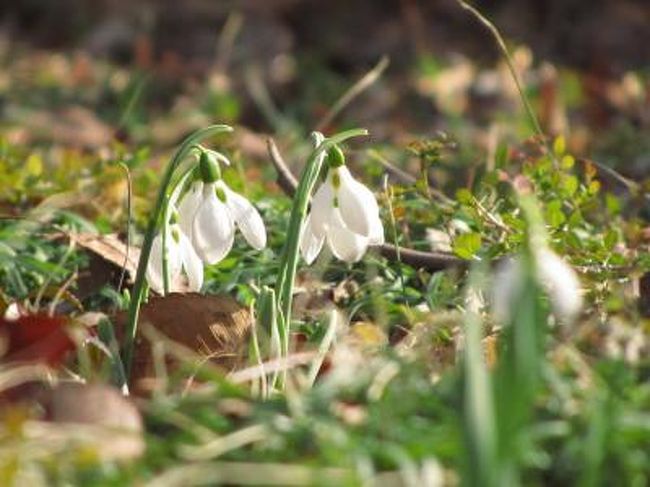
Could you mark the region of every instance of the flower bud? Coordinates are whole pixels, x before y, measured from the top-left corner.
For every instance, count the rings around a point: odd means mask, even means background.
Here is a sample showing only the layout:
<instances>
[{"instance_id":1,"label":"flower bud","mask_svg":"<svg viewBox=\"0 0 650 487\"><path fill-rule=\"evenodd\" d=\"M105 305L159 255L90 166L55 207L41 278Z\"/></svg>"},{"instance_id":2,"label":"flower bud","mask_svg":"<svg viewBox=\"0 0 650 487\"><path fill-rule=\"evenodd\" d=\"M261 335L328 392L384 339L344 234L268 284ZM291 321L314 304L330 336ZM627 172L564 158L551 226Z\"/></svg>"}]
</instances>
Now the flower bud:
<instances>
[{"instance_id":1,"label":"flower bud","mask_svg":"<svg viewBox=\"0 0 650 487\"><path fill-rule=\"evenodd\" d=\"M579 279L573 268L554 252L547 248L541 248L534 253L537 280L548 297L552 313L558 322L562 324L569 324L577 318L582 306L582 296ZM525 273L524 262L521 257L514 257L500 264L495 272L492 296L492 311L496 320L503 324L509 323L513 318L512 313L516 306L522 288L525 284Z\"/></svg>"},{"instance_id":2,"label":"flower bud","mask_svg":"<svg viewBox=\"0 0 650 487\"><path fill-rule=\"evenodd\" d=\"M200 155L199 162L199 169L202 181L206 184L213 183L221 178L219 166L217 162L210 155L207 151L202 151Z\"/></svg>"},{"instance_id":3,"label":"flower bud","mask_svg":"<svg viewBox=\"0 0 650 487\"><path fill-rule=\"evenodd\" d=\"M345 165L345 157L342 151L338 146L334 145L329 149L327 157L327 162L330 168L336 168Z\"/></svg>"}]
</instances>

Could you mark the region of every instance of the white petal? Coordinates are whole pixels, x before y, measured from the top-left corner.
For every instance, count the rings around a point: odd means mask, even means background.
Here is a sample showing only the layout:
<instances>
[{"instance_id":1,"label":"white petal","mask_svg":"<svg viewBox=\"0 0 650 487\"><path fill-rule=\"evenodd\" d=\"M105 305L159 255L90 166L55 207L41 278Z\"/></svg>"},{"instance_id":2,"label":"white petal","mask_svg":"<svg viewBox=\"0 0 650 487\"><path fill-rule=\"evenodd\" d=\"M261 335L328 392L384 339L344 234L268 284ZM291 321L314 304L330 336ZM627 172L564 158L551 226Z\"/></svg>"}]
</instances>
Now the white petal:
<instances>
[{"instance_id":1,"label":"white petal","mask_svg":"<svg viewBox=\"0 0 650 487\"><path fill-rule=\"evenodd\" d=\"M154 238L146 272L146 278L149 285L153 290L161 294L163 289L162 268L162 239L161 235L158 235Z\"/></svg>"},{"instance_id":2,"label":"white petal","mask_svg":"<svg viewBox=\"0 0 650 487\"><path fill-rule=\"evenodd\" d=\"M582 296L578 277L574 270L559 256L546 247L535 250L536 267L538 280L548 297L554 315L559 323L566 324L573 322L580 312L582 305ZM509 259L498 266L495 274L493 286L493 312L496 319L503 323L507 323L513 319L513 315L524 284L525 271L521 257L517 256Z\"/></svg>"},{"instance_id":3,"label":"white petal","mask_svg":"<svg viewBox=\"0 0 650 487\"><path fill-rule=\"evenodd\" d=\"M251 246L257 250L263 249L266 245L267 236L263 220L255 207L243 196L233 191L224 183L221 181L216 183L223 189L226 195L226 204L229 209L234 220L246 240Z\"/></svg>"},{"instance_id":4,"label":"white petal","mask_svg":"<svg viewBox=\"0 0 650 487\"><path fill-rule=\"evenodd\" d=\"M376 199L373 193L364 185L355 180L345 166L343 166L337 169L340 179L340 186L338 192L338 201L341 214L344 223L350 230L363 236L369 236L371 233L373 220L378 217L379 211Z\"/></svg>"},{"instance_id":5,"label":"white petal","mask_svg":"<svg viewBox=\"0 0 650 487\"><path fill-rule=\"evenodd\" d=\"M380 218L378 216L371 220L371 226L369 238L369 245L384 245L385 241L384 231L383 224Z\"/></svg>"},{"instance_id":6,"label":"white petal","mask_svg":"<svg viewBox=\"0 0 650 487\"><path fill-rule=\"evenodd\" d=\"M200 291L203 283L203 264L193 247L190 241L185 234L181 233L179 245L180 249L180 254L183 266L188 277L190 290L196 292Z\"/></svg>"},{"instance_id":7,"label":"white petal","mask_svg":"<svg viewBox=\"0 0 650 487\"><path fill-rule=\"evenodd\" d=\"M368 238L357 234L346 228L341 218L340 211L336 210L333 213L333 219L327 231L327 239L328 245L335 257L346 262L351 263L359 261L363 256L369 243Z\"/></svg>"},{"instance_id":8,"label":"white petal","mask_svg":"<svg viewBox=\"0 0 650 487\"><path fill-rule=\"evenodd\" d=\"M202 189L203 183L197 181L193 183L189 191L185 194L178 207L179 219L179 223L181 230L192 240L192 230L193 224L197 210L202 200Z\"/></svg>"},{"instance_id":9,"label":"white petal","mask_svg":"<svg viewBox=\"0 0 650 487\"><path fill-rule=\"evenodd\" d=\"M320 238L324 237L333 212L334 192L331 184L327 181L317 190L312 200L311 211L311 228L315 236Z\"/></svg>"},{"instance_id":10,"label":"white petal","mask_svg":"<svg viewBox=\"0 0 650 487\"><path fill-rule=\"evenodd\" d=\"M325 239L323 236L319 237L315 235L312 229L311 219L311 215L308 215L304 223L303 228L301 233L300 246L301 253L307 265L311 265L320 252L322 248Z\"/></svg>"},{"instance_id":11,"label":"white petal","mask_svg":"<svg viewBox=\"0 0 650 487\"><path fill-rule=\"evenodd\" d=\"M158 234L154 239L148 264L147 266L146 277L150 287L159 294L163 294L164 290L163 269L162 264L163 248L162 235ZM180 273L181 266L179 250L178 246L170 234L166 240L167 244L167 262L170 288Z\"/></svg>"},{"instance_id":12,"label":"white petal","mask_svg":"<svg viewBox=\"0 0 650 487\"><path fill-rule=\"evenodd\" d=\"M580 287L580 282L576 273L570 265L554 252L547 248L544 248L536 252L537 273L540 281L548 295L554 314L560 323L572 323L579 314L582 307L582 295Z\"/></svg>"},{"instance_id":13,"label":"white petal","mask_svg":"<svg viewBox=\"0 0 650 487\"><path fill-rule=\"evenodd\" d=\"M511 321L513 308L518 298L518 294L524 285L524 276L521 261L518 257L510 257L499 263L496 268L493 276L491 289L492 299L492 312L497 322L503 324L507 324Z\"/></svg>"},{"instance_id":14,"label":"white petal","mask_svg":"<svg viewBox=\"0 0 650 487\"><path fill-rule=\"evenodd\" d=\"M203 193L203 200L197 211L193 227L193 239L192 244L203 261L208 264L214 264L222 260L232 248L234 237L234 223L225 204L216 197L213 184L206 184Z\"/></svg>"}]
</instances>

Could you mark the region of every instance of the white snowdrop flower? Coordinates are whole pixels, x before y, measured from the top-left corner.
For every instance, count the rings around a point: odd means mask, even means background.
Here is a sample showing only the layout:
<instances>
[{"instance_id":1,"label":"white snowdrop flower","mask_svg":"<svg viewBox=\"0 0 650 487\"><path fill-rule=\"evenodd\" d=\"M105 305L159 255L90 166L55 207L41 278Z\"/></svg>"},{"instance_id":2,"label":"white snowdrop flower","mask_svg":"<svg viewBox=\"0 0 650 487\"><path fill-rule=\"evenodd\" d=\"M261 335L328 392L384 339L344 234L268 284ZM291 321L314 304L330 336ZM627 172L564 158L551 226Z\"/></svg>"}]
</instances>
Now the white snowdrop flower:
<instances>
[{"instance_id":1,"label":"white snowdrop flower","mask_svg":"<svg viewBox=\"0 0 650 487\"><path fill-rule=\"evenodd\" d=\"M247 242L258 251L266 246L266 230L262 219L256 208L243 196L233 191L221 180L218 169L215 163L202 155L200 165L201 181L194 182L179 205L180 225L189 238L197 253L205 264L215 264L222 260L230 251L234 241L235 227L238 227Z\"/></svg>"},{"instance_id":2,"label":"white snowdrop flower","mask_svg":"<svg viewBox=\"0 0 650 487\"><path fill-rule=\"evenodd\" d=\"M164 250L162 234L158 234L154 239L146 272L146 278L151 288L160 294L164 294L163 262L162 264L163 253L166 249L168 273L170 286L179 278L182 269L188 277L190 291L199 292L203 283L203 264L194 249L189 239L182 231L178 223L172 223L169 227Z\"/></svg>"},{"instance_id":3,"label":"white snowdrop flower","mask_svg":"<svg viewBox=\"0 0 650 487\"><path fill-rule=\"evenodd\" d=\"M582 307L582 295L579 278L573 268L555 253L546 247L543 247L534 252L538 280L548 297L553 314L560 323L572 323L578 315ZM492 310L495 317L500 323L507 323L512 318L511 314L520 290L524 284L524 270L521 258L516 257L503 262L497 269L494 275L494 284L492 290Z\"/></svg>"},{"instance_id":4,"label":"white snowdrop flower","mask_svg":"<svg viewBox=\"0 0 650 487\"><path fill-rule=\"evenodd\" d=\"M301 237L301 252L307 264L311 264L321 251L323 244L327 243L334 256L341 260L351 263L359 261L366 251L368 246L382 244L384 240L384 230L379 214L379 208L374 195L366 186L355 180L345 165L342 152L336 146L328 155L329 171L326 180L315 193L312 202L311 211L305 221Z\"/></svg>"}]
</instances>

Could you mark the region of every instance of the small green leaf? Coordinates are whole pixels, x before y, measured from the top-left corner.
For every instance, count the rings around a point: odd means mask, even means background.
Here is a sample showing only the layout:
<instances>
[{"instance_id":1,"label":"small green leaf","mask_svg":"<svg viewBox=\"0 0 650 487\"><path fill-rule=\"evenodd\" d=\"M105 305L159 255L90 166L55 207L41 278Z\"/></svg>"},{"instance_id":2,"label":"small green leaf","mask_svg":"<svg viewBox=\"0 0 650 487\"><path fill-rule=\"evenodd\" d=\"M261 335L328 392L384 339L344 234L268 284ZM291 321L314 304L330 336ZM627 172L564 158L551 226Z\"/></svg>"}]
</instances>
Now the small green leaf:
<instances>
[{"instance_id":1,"label":"small green leaf","mask_svg":"<svg viewBox=\"0 0 650 487\"><path fill-rule=\"evenodd\" d=\"M562 136L558 136L554 141L553 146L553 150L556 156L561 156L565 153L566 147L566 142L564 137Z\"/></svg>"},{"instance_id":2,"label":"small green leaf","mask_svg":"<svg viewBox=\"0 0 650 487\"><path fill-rule=\"evenodd\" d=\"M588 190L589 194L593 195L597 194L600 190L601 186L601 184L598 180L594 180L589 183Z\"/></svg>"},{"instance_id":3,"label":"small green leaf","mask_svg":"<svg viewBox=\"0 0 650 487\"><path fill-rule=\"evenodd\" d=\"M460 188L456 193L456 198L459 203L463 204L468 205L472 203L473 199L472 193L468 190L464 188Z\"/></svg>"},{"instance_id":4,"label":"small green leaf","mask_svg":"<svg viewBox=\"0 0 650 487\"><path fill-rule=\"evenodd\" d=\"M495 155L495 164L496 168L503 168L507 166L509 158L509 150L507 144L501 143L497 147Z\"/></svg>"},{"instance_id":5,"label":"small green leaf","mask_svg":"<svg viewBox=\"0 0 650 487\"><path fill-rule=\"evenodd\" d=\"M579 210L575 210L570 216L569 219L569 225L573 227L580 225L584 223L584 218L582 214Z\"/></svg>"},{"instance_id":6,"label":"small green leaf","mask_svg":"<svg viewBox=\"0 0 650 487\"><path fill-rule=\"evenodd\" d=\"M609 250L613 249L614 247L618 242L619 238L618 233L614 230L609 230L606 234L604 238L604 243L605 247Z\"/></svg>"},{"instance_id":7,"label":"small green leaf","mask_svg":"<svg viewBox=\"0 0 650 487\"><path fill-rule=\"evenodd\" d=\"M37 177L41 175L43 170L43 166L41 157L37 154L31 154L28 158L25 163L25 169L27 174L31 176Z\"/></svg>"},{"instance_id":8,"label":"small green leaf","mask_svg":"<svg viewBox=\"0 0 650 487\"><path fill-rule=\"evenodd\" d=\"M562 188L567 196L573 196L576 192L578 188L579 184L577 177L573 175L566 175L562 179Z\"/></svg>"},{"instance_id":9,"label":"small green leaf","mask_svg":"<svg viewBox=\"0 0 650 487\"><path fill-rule=\"evenodd\" d=\"M561 200L555 200L548 203L545 214L547 223L552 227L556 228L563 224L566 220L566 217L564 213L561 208L562 204Z\"/></svg>"},{"instance_id":10,"label":"small green leaf","mask_svg":"<svg viewBox=\"0 0 650 487\"><path fill-rule=\"evenodd\" d=\"M453 251L458 257L469 260L480 250L482 242L481 235L474 232L459 234L454 240L452 246Z\"/></svg>"},{"instance_id":11,"label":"small green leaf","mask_svg":"<svg viewBox=\"0 0 650 487\"><path fill-rule=\"evenodd\" d=\"M562 157L561 162L561 167L564 169L571 169L575 164L575 160L573 156L567 154Z\"/></svg>"},{"instance_id":12,"label":"small green leaf","mask_svg":"<svg viewBox=\"0 0 650 487\"><path fill-rule=\"evenodd\" d=\"M605 201L608 212L612 215L616 215L620 213L621 209L621 204L620 199L608 192L605 196Z\"/></svg>"}]
</instances>

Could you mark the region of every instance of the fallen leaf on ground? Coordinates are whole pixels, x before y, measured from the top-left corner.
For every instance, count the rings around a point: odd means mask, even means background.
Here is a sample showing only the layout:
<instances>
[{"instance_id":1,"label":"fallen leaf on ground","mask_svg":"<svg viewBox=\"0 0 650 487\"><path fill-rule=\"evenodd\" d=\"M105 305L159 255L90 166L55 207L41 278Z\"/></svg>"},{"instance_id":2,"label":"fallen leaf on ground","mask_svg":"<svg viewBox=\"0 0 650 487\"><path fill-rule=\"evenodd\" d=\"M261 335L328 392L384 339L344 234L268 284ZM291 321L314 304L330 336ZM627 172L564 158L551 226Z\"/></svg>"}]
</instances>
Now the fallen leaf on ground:
<instances>
[{"instance_id":1,"label":"fallen leaf on ground","mask_svg":"<svg viewBox=\"0 0 650 487\"><path fill-rule=\"evenodd\" d=\"M126 243L121 240L117 234L106 234L106 235L86 233L70 234L70 239L85 249L100 257L121 271L122 267L126 270L127 276L130 283L134 282L140 255L140 248L132 245L127 248Z\"/></svg>"},{"instance_id":2,"label":"fallen leaf on ground","mask_svg":"<svg viewBox=\"0 0 650 487\"><path fill-rule=\"evenodd\" d=\"M141 309L138 335L136 339L131 381L136 391L147 392L138 387L156 376L151 344L142 334L143 326L150 326L172 342L176 342L195 354L198 362L207 360L227 369L234 367L240 360L245 352L247 344L247 338L251 328L251 317L248 309L241 306L232 298L226 295L211 295L173 293L167 296L151 298ZM126 323L126 313L120 313L115 318L116 328L119 335L123 334ZM166 362L168 368L178 367L178 363L168 358Z\"/></svg>"},{"instance_id":3,"label":"fallen leaf on ground","mask_svg":"<svg viewBox=\"0 0 650 487\"><path fill-rule=\"evenodd\" d=\"M69 351L73 350L75 345L68 332L67 327L69 321L67 317L58 315L50 316L45 313L19 315L14 320L0 319L0 356L3 362L41 362L52 366L60 364Z\"/></svg>"},{"instance_id":4,"label":"fallen leaf on ground","mask_svg":"<svg viewBox=\"0 0 650 487\"><path fill-rule=\"evenodd\" d=\"M92 448L101 460L128 460L139 456L144 452L145 444L142 436L143 428L141 416L134 404L114 388L100 384L63 383L52 389L44 392L42 403L46 412L46 419L59 428L46 428L40 432L45 437L52 435L68 437L72 445Z\"/></svg>"}]
</instances>

